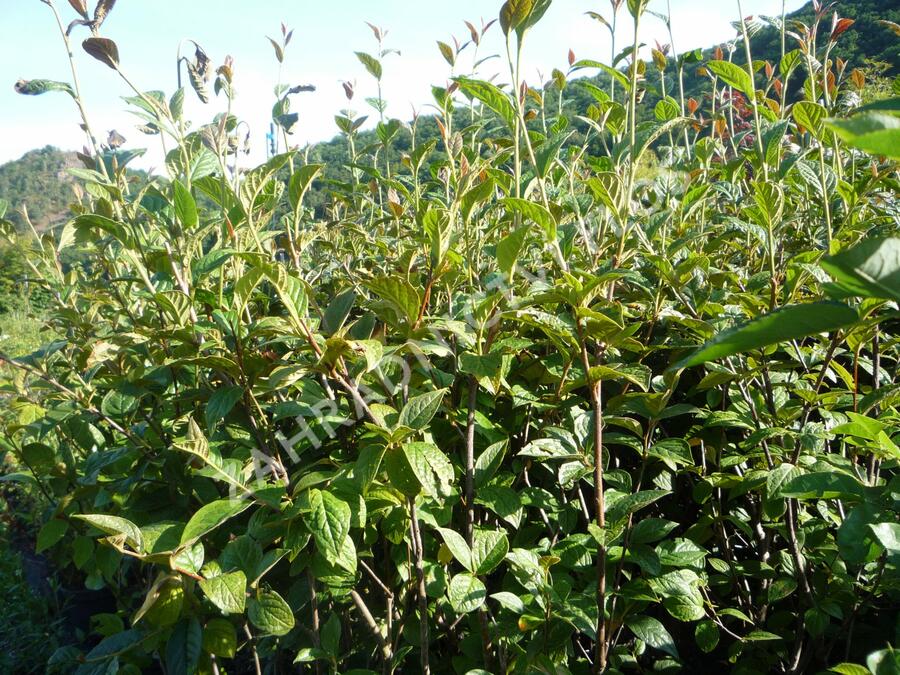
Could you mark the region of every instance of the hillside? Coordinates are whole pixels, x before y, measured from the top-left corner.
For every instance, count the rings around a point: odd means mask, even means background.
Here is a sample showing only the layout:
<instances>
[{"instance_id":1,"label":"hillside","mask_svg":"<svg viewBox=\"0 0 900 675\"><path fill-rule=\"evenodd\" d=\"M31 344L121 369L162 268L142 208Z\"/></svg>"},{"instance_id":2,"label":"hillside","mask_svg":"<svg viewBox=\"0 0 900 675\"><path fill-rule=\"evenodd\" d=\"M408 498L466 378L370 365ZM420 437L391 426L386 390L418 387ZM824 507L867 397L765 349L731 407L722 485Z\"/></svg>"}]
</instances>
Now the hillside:
<instances>
[{"instance_id":1,"label":"hillside","mask_svg":"<svg viewBox=\"0 0 900 675\"><path fill-rule=\"evenodd\" d=\"M9 203L7 217L19 227L24 227L25 223L19 211L25 205L32 222L40 230L58 222L64 218L73 196L72 188L76 180L66 170L80 165L75 152L64 152L49 145L41 149L32 150L18 159L0 166L0 198Z\"/></svg>"}]
</instances>

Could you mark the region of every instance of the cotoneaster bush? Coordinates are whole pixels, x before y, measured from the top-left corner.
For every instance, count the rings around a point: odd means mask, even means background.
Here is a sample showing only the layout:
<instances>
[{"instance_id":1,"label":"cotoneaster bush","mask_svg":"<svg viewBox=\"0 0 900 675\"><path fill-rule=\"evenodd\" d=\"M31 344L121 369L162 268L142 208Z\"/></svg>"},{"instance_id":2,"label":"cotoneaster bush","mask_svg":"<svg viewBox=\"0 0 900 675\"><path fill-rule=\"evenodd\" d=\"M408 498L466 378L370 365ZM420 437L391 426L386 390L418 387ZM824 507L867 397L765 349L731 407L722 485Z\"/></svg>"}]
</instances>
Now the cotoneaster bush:
<instances>
[{"instance_id":1,"label":"cotoneaster bush","mask_svg":"<svg viewBox=\"0 0 900 675\"><path fill-rule=\"evenodd\" d=\"M383 30L373 26L378 51L357 55L371 77L378 143L359 146L359 115L338 117L352 161L327 182L304 152L287 149L257 168L244 165L245 126L229 112L241 76L229 58L217 69L201 48L178 62L190 85L170 94L136 88L121 69L117 44L100 32L112 1L69 3L81 17L67 30L52 0L43 0L58 19L62 38L122 76L145 131L165 140L167 175L134 182L124 168L137 152L99 146L80 97L74 63L69 84L36 79L16 84L24 95L56 91L73 99L87 134L82 198L65 228L34 239L29 262L53 298L47 326L56 339L29 356L4 355L4 449L46 507L37 543L68 585L104 592L111 601L87 640L57 650L49 669L77 673L561 673L669 671L896 673L900 546L897 304L900 300L897 187L900 129L896 97L852 110L861 81L837 56L847 23L819 4L812 25L784 27L787 47L779 64L752 61L752 37L759 23L741 18L734 43L704 64L679 57L674 77L697 66L709 77L709 96L702 102L681 96L662 51L650 65L633 58L640 38L627 48L621 70L570 55L570 69L539 91L524 83L518 56L551 0L508 0L498 14L509 66L507 83L486 82L459 46L439 45L453 73L434 90L440 141L419 142L413 126L386 118L380 84L395 64ZM595 101L585 110L566 105L567 79L589 68L606 72L610 90L587 84ZM308 88L279 85L273 114L282 150L298 120L289 99ZM206 124L192 126L182 114L190 90L225 109ZM611 11L639 35L648 10L645 0L617 0ZM670 93L648 112L639 101L666 71ZM311 186L326 196L313 211L304 201ZM473 53L490 26L471 27ZM272 42L280 62L292 34Z\"/></svg>"}]
</instances>

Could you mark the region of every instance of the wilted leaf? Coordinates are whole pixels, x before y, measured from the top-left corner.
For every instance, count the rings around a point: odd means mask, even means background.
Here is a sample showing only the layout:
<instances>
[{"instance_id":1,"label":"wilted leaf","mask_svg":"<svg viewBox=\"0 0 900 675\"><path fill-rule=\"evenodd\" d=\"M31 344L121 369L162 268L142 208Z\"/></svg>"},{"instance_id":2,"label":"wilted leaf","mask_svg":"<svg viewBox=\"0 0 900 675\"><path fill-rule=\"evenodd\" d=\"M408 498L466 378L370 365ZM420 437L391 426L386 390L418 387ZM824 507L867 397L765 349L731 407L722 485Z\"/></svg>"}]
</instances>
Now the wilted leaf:
<instances>
[{"instance_id":1,"label":"wilted leaf","mask_svg":"<svg viewBox=\"0 0 900 675\"><path fill-rule=\"evenodd\" d=\"M119 63L119 52L116 43L110 39L97 37L92 37L85 40L82 44L85 51L91 56L105 64L112 69L117 70Z\"/></svg>"}]
</instances>

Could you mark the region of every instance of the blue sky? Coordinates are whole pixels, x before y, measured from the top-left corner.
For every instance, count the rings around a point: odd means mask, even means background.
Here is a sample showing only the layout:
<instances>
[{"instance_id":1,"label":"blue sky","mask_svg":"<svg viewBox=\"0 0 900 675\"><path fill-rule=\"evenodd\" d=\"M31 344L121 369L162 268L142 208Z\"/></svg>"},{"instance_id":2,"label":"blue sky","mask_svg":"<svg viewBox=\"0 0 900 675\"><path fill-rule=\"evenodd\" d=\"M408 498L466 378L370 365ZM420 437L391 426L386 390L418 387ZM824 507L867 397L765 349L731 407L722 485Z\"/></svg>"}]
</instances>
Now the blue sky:
<instances>
[{"instance_id":1,"label":"blue sky","mask_svg":"<svg viewBox=\"0 0 900 675\"><path fill-rule=\"evenodd\" d=\"M202 45L217 67L228 53L234 57L238 103L235 112L251 125L255 158L264 157L264 138L280 70L266 36L278 37L282 21L295 30L281 78L289 84L313 83L318 92L294 97L295 109L302 117L292 141L300 145L328 139L336 134L333 116L347 106L339 81L356 80L358 94L351 107L362 114L370 113L363 98L375 95L374 85L356 58L353 51L375 51L374 37L365 20L389 30L385 45L402 52L385 60L384 90L390 116L409 119L412 105L421 110L431 102L430 85L445 83L451 71L436 47L436 39L451 43L454 35L461 41L469 35L462 20L476 23L496 17L501 0L454 0L450 2L390 0L119 0L104 26L103 35L118 42L123 69L142 90L161 89L170 94L176 87L175 54L182 38L192 38ZM74 104L63 94L27 97L15 94L12 85L20 78L70 79L65 53L49 8L39 0L0 0L3 20L0 33L0 163L16 158L31 148L52 144L69 150L84 144ZM609 16L610 0L557 0L527 41L524 74L529 83L539 84L538 70L547 77L554 67L565 69L569 47L581 58L609 60L610 47L607 29L584 15L589 9ZM100 135L114 128L128 139L127 147L150 147L142 166L160 166L158 142L139 133L121 97L130 93L114 72L78 50L76 56L91 122ZM735 36L730 23L738 18L737 0L671 0L675 41L678 51L720 43ZM224 108L223 98L203 107L191 93L187 110L191 118L202 123ZM668 43L665 25L649 15L641 28L641 41ZM776 15L781 13L781 0L743 0L745 13ZM478 56L502 53L504 47L498 26L493 27ZM630 40L630 16L621 8L619 46ZM497 58L483 66L483 77L498 71L502 63ZM67 20L75 17L66 0L54 0ZM651 0L650 9L665 13L667 0ZM465 50L459 70L469 71L471 50ZM787 0L788 12L800 7L804 0ZM86 29L75 33L75 46L86 36Z\"/></svg>"}]
</instances>

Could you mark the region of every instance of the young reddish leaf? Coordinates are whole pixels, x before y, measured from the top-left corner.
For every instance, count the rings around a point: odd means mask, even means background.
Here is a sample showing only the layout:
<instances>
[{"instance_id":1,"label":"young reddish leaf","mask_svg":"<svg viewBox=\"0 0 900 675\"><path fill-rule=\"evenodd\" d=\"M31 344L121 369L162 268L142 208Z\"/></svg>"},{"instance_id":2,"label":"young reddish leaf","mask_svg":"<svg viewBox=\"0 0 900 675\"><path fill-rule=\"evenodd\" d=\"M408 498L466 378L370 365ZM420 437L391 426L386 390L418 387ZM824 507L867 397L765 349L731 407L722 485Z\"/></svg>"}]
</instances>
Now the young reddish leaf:
<instances>
[{"instance_id":1,"label":"young reddish leaf","mask_svg":"<svg viewBox=\"0 0 900 675\"><path fill-rule=\"evenodd\" d=\"M847 31L855 22L855 20L847 18L843 18L836 21L830 37L831 41L836 41L840 35Z\"/></svg>"}]
</instances>

